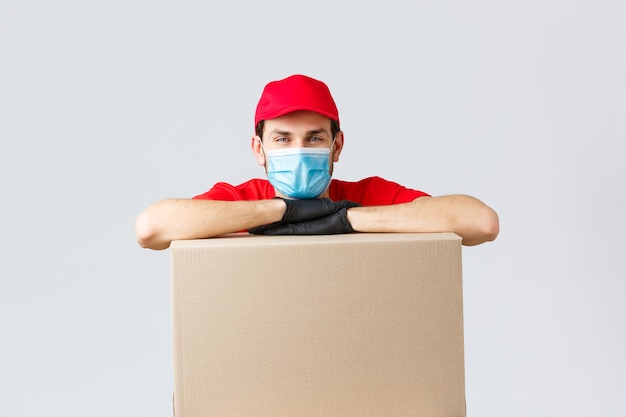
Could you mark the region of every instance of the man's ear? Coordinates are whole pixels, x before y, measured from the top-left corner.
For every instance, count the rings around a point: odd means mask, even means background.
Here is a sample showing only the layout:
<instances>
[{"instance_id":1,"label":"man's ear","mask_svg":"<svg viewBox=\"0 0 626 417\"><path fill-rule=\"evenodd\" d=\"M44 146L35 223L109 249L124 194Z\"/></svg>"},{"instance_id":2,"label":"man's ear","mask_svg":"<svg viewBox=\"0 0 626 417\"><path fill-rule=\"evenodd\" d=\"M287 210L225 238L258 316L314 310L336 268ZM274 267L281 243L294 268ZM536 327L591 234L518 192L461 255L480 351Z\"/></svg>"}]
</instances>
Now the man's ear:
<instances>
[{"instance_id":1,"label":"man's ear","mask_svg":"<svg viewBox=\"0 0 626 417\"><path fill-rule=\"evenodd\" d=\"M251 147L256 159L258 164L261 166L265 166L265 154L262 146L261 139L258 135L256 135L251 138Z\"/></svg>"},{"instance_id":2,"label":"man's ear","mask_svg":"<svg viewBox=\"0 0 626 417\"><path fill-rule=\"evenodd\" d=\"M338 162L340 154L343 149L344 141L344 135L342 131L337 132L337 133L335 137L334 148L332 158L333 158L333 162Z\"/></svg>"}]
</instances>

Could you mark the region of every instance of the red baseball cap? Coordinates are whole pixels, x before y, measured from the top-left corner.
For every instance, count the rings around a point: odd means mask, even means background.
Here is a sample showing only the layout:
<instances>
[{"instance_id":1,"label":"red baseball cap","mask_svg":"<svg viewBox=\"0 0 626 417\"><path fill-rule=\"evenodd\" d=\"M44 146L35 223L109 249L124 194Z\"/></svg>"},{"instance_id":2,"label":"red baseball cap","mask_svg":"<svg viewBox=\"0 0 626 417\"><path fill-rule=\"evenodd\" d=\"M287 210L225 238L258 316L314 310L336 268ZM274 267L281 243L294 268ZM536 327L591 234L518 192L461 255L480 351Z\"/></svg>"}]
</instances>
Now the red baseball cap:
<instances>
[{"instance_id":1,"label":"red baseball cap","mask_svg":"<svg viewBox=\"0 0 626 417\"><path fill-rule=\"evenodd\" d=\"M261 121L275 118L295 111L306 110L312 111L320 114L338 122L339 124L339 117L336 105L326 84L309 76L299 75L293 75L284 79L268 83L265 87L256 109L255 118L255 126Z\"/></svg>"}]
</instances>

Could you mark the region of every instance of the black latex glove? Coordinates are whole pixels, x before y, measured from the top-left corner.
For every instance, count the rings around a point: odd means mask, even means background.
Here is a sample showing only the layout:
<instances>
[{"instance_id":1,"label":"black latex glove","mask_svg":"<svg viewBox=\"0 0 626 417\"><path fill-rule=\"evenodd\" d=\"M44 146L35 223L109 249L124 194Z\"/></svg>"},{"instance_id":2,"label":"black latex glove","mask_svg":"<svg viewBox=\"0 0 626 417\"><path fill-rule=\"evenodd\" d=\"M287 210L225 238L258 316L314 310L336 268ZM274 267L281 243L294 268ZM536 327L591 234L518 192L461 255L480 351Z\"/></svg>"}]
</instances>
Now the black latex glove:
<instances>
[{"instance_id":1,"label":"black latex glove","mask_svg":"<svg viewBox=\"0 0 626 417\"><path fill-rule=\"evenodd\" d=\"M342 209L360 206L360 204L348 200L334 201L326 198L320 199L283 199L286 205L286 210L281 220L281 223L297 223L325 217L337 212Z\"/></svg>"},{"instance_id":2,"label":"black latex glove","mask_svg":"<svg viewBox=\"0 0 626 417\"><path fill-rule=\"evenodd\" d=\"M286 205L286 209L281 221L252 228L247 231L253 234L271 234L264 231L280 225L293 224L310 221L316 219L323 218L338 212L343 209L360 206L360 204L348 200L334 201L327 198L321 199L297 199L293 200L287 199L282 199ZM286 233L273 233L276 234L288 234ZM309 234L316 234L314 233L306 233Z\"/></svg>"},{"instance_id":3,"label":"black latex glove","mask_svg":"<svg viewBox=\"0 0 626 417\"><path fill-rule=\"evenodd\" d=\"M273 225L264 226L259 228L250 229L250 233L256 234L273 235L320 235L339 234L354 233L355 231L350 224L347 218L347 208L343 208L338 211L328 216L308 221L296 223L280 223Z\"/></svg>"}]
</instances>

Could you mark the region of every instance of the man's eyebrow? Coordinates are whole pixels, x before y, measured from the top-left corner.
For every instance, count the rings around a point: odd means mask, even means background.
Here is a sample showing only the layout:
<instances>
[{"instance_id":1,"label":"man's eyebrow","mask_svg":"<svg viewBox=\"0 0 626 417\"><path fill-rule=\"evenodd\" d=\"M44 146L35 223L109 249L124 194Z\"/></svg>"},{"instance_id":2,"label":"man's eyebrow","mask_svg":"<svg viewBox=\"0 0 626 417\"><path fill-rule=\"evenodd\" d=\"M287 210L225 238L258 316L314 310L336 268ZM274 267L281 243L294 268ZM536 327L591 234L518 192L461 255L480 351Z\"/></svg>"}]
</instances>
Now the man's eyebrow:
<instances>
[{"instance_id":1,"label":"man's eyebrow","mask_svg":"<svg viewBox=\"0 0 626 417\"><path fill-rule=\"evenodd\" d=\"M308 131L307 130L307 135L316 135L325 133L328 134L328 130L324 128L318 128L320 129L316 129Z\"/></svg>"},{"instance_id":2,"label":"man's eyebrow","mask_svg":"<svg viewBox=\"0 0 626 417\"><path fill-rule=\"evenodd\" d=\"M323 128L319 128L317 129L313 129L306 132L307 136L323 134L323 133L328 134L329 132L327 129ZM270 136L271 135L292 136L294 134L292 132L285 130L275 129L270 132Z\"/></svg>"},{"instance_id":3,"label":"man's eyebrow","mask_svg":"<svg viewBox=\"0 0 626 417\"><path fill-rule=\"evenodd\" d=\"M275 129L270 132L270 135L276 135L287 136L291 136L292 134L292 132L284 130Z\"/></svg>"}]
</instances>

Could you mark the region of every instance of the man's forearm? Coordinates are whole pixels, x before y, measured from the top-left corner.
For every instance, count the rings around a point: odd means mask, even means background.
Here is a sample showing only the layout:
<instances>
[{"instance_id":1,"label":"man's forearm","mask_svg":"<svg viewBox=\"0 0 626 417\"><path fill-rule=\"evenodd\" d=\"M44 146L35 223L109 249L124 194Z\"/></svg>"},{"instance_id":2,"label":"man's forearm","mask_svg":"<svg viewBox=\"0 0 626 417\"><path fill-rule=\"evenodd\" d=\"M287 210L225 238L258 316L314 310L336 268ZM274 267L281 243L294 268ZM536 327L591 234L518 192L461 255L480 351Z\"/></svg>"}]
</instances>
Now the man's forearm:
<instances>
[{"instance_id":1,"label":"man's forearm","mask_svg":"<svg viewBox=\"0 0 626 417\"><path fill-rule=\"evenodd\" d=\"M348 210L348 219L353 228L359 232L453 232L462 237L464 245L475 245L495 239L499 231L499 221L495 211L480 201L470 196L457 195L438 197L421 197L409 203L385 206L367 207L356 207Z\"/></svg>"},{"instance_id":2,"label":"man's forearm","mask_svg":"<svg viewBox=\"0 0 626 417\"><path fill-rule=\"evenodd\" d=\"M285 210L285 203L279 199L252 201L223 201L180 199L171 199L161 201L151 206L138 216L135 225L137 240L142 247L154 249L167 249L173 240L207 238L240 231L281 220Z\"/></svg>"}]
</instances>

